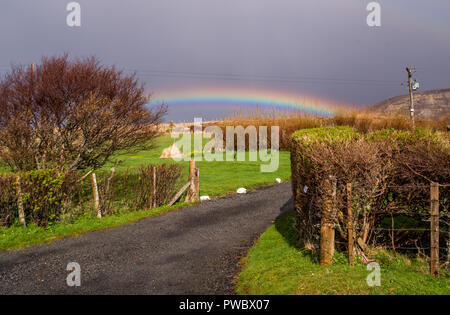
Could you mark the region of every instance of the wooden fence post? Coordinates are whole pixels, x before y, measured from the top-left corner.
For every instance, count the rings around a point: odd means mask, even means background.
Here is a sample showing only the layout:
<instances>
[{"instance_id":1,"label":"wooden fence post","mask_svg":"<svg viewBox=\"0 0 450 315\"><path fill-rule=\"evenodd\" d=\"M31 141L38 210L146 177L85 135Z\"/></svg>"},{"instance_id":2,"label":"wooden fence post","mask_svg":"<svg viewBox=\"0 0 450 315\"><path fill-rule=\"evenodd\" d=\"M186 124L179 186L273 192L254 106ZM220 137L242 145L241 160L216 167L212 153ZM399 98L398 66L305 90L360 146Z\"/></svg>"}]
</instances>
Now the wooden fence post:
<instances>
[{"instance_id":1,"label":"wooden fence post","mask_svg":"<svg viewBox=\"0 0 450 315\"><path fill-rule=\"evenodd\" d=\"M352 185L351 183L347 183L347 214L348 236L348 254L350 267L354 265L354 259L353 252L354 254L353 241L354 243L353 236L353 225L352 204Z\"/></svg>"},{"instance_id":2,"label":"wooden fence post","mask_svg":"<svg viewBox=\"0 0 450 315\"><path fill-rule=\"evenodd\" d=\"M199 201L199 170L195 165L195 161L190 159L189 164L189 179L190 185L186 198L185 202L195 202Z\"/></svg>"},{"instance_id":3,"label":"wooden fence post","mask_svg":"<svg viewBox=\"0 0 450 315\"><path fill-rule=\"evenodd\" d=\"M156 166L152 166L152 208L155 208L157 203L156 200Z\"/></svg>"},{"instance_id":4,"label":"wooden fence post","mask_svg":"<svg viewBox=\"0 0 450 315\"><path fill-rule=\"evenodd\" d=\"M20 221L26 228L26 223L24 209L22 196L22 192L20 179L20 175L17 175L16 184L17 182L17 196L18 212Z\"/></svg>"},{"instance_id":5,"label":"wooden fence post","mask_svg":"<svg viewBox=\"0 0 450 315\"><path fill-rule=\"evenodd\" d=\"M335 211L334 210L334 201L336 193L336 180L333 176L328 176L330 177L325 179L325 183L324 206L321 213L320 246L320 264L322 266L331 264L333 259L334 253L334 243L335 239L334 220Z\"/></svg>"},{"instance_id":6,"label":"wooden fence post","mask_svg":"<svg viewBox=\"0 0 450 315\"><path fill-rule=\"evenodd\" d=\"M196 167L195 170L194 184L195 188L196 196L195 194L196 200L196 201L200 200L200 171L198 167Z\"/></svg>"},{"instance_id":7,"label":"wooden fence post","mask_svg":"<svg viewBox=\"0 0 450 315\"><path fill-rule=\"evenodd\" d=\"M91 174L91 179L93 195L94 205L94 209L97 213L97 217L102 219L102 215L100 207L99 194L97 182L96 175L93 171Z\"/></svg>"},{"instance_id":8,"label":"wooden fence post","mask_svg":"<svg viewBox=\"0 0 450 315\"><path fill-rule=\"evenodd\" d=\"M431 241L430 266L430 272L432 276L439 276L439 183L432 182L430 186L430 192L431 214L430 212L431 218L430 222L431 238L430 236Z\"/></svg>"}]
</instances>

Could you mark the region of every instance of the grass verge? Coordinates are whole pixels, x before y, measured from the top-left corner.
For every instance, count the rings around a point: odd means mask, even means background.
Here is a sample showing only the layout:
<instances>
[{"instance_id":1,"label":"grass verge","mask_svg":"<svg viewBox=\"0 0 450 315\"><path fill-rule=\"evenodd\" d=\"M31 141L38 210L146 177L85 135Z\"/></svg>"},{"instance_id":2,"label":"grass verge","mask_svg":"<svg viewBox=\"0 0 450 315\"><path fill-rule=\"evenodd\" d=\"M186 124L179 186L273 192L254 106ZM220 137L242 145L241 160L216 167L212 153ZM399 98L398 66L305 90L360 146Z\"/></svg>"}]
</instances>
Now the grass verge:
<instances>
[{"instance_id":1,"label":"grass verge","mask_svg":"<svg viewBox=\"0 0 450 315\"><path fill-rule=\"evenodd\" d=\"M337 252L333 265L325 267L319 266L317 258L308 251L302 248L297 240L294 224L296 218L292 212L283 216L262 235L246 257L242 259L242 270L237 280L236 293L241 294L261 295L312 294L337 295L357 294L362 295L446 295L450 294L450 272L443 272L440 278L434 278L428 275L428 264L424 262L413 262L402 256L393 257L387 252L380 253L377 260L381 267L381 286L368 287L366 280L367 276L373 271L367 271L366 266L358 265L351 267L347 265L347 260L344 254Z\"/></svg>"}]
</instances>

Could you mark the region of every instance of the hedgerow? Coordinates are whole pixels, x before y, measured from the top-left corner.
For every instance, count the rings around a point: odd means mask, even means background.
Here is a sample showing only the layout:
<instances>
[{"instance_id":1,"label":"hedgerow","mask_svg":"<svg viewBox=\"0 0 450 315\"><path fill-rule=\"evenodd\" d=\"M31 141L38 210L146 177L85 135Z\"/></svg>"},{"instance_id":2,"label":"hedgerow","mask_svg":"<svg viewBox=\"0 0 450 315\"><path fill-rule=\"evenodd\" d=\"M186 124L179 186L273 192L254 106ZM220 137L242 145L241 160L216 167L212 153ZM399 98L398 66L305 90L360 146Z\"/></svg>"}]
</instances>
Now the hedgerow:
<instances>
[{"instance_id":1,"label":"hedgerow","mask_svg":"<svg viewBox=\"0 0 450 315\"><path fill-rule=\"evenodd\" d=\"M19 221L19 204L23 205L25 224L31 223L37 226L47 226L62 220L73 220L82 215L93 214L93 202L91 181L75 172L60 173L53 169L46 169L0 175L0 227L8 227ZM105 171L97 172L99 194L100 198L100 210L103 215L112 215L117 209L131 211L148 209L162 206L168 203L175 194L179 186L182 173L180 165L164 164L155 166L148 165L116 174ZM153 167L155 171L156 182L153 184Z\"/></svg>"},{"instance_id":2,"label":"hedgerow","mask_svg":"<svg viewBox=\"0 0 450 315\"><path fill-rule=\"evenodd\" d=\"M428 130L400 131L391 129L362 134L350 127L327 127L297 131L293 134L291 152L292 185L297 216L296 225L300 240L309 248L317 248L320 231L321 210L325 206L324 202L329 196L324 178L336 179L336 191L333 202L334 220L337 233L337 239L345 243L347 236L347 220L346 215L347 197L346 184L351 183L353 187L352 195L353 219L356 236L362 243L374 245L408 244L427 241L424 234L414 233L391 236L379 231L376 227L386 223L386 218L408 221L412 224L420 224L429 218L429 186L431 182L446 184L450 183L450 143L448 134ZM448 215L450 193L449 189L441 188L441 215Z\"/></svg>"}]
</instances>

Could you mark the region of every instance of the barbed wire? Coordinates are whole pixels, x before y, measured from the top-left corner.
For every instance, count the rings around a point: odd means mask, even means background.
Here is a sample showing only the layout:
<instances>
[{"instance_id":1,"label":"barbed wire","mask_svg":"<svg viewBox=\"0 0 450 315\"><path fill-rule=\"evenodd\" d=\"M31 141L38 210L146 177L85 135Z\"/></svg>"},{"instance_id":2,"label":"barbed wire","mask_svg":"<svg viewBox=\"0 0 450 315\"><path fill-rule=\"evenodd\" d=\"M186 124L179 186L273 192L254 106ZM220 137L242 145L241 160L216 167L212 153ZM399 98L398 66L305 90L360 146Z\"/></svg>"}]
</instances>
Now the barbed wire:
<instances>
[{"instance_id":1,"label":"barbed wire","mask_svg":"<svg viewBox=\"0 0 450 315\"><path fill-rule=\"evenodd\" d=\"M366 185L356 184L352 184L352 188L430 188L430 185L394 185L380 186ZM450 184L442 184L438 183L438 186L441 187L450 187Z\"/></svg>"},{"instance_id":2,"label":"barbed wire","mask_svg":"<svg viewBox=\"0 0 450 315\"><path fill-rule=\"evenodd\" d=\"M388 228L371 228L370 230L390 231L428 231L434 231L431 229L423 229L413 228L409 229L407 228L403 228L395 229L397 228L392 229ZM440 230L437 232L442 233L450 234L450 231L444 231ZM353 230L357 230L362 231L367 230L363 228L353 228Z\"/></svg>"}]
</instances>

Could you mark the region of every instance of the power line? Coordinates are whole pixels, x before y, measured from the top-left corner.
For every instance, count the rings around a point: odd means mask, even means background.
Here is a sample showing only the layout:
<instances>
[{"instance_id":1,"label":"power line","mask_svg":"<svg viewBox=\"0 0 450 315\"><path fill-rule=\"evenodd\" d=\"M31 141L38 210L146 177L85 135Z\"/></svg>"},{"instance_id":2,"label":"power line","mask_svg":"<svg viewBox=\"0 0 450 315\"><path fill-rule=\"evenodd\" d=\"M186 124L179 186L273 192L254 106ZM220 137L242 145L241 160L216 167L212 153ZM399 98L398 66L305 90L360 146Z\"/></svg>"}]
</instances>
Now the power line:
<instances>
[{"instance_id":1,"label":"power line","mask_svg":"<svg viewBox=\"0 0 450 315\"><path fill-rule=\"evenodd\" d=\"M393 84L385 83L375 83L364 81L330 81L333 79L293 79L274 78L267 77L245 76L238 76L234 77L228 76L220 76L187 74L155 73L144 73L136 72L136 75L140 77L156 77L173 78L175 79L180 78L217 80L232 81L247 81L252 80L252 81L275 82L298 83L320 84L343 85L353 85L388 86L393 87ZM400 82L396 82L399 86L400 86Z\"/></svg>"},{"instance_id":2,"label":"power line","mask_svg":"<svg viewBox=\"0 0 450 315\"><path fill-rule=\"evenodd\" d=\"M365 82L372 83L382 83L386 84L393 83L398 83L398 81L389 80L362 79L335 78L323 77L304 77L292 76L270 75L245 75L233 73L201 72L186 72L178 71L156 70L150 70L142 69L144 70L132 69L124 69L124 71L131 72L142 73L142 76L163 75L172 75L195 76L208 77L212 76L216 77L233 78L254 78L271 79L294 80L302 80L325 81L354 82L359 83ZM10 69L10 67L5 65L0 65L0 68L5 68Z\"/></svg>"},{"instance_id":3,"label":"power line","mask_svg":"<svg viewBox=\"0 0 450 315\"><path fill-rule=\"evenodd\" d=\"M153 70L145 70L129 69L125 69L125 71L134 71L138 73L151 74L159 74L182 75L187 75L210 76L237 77L239 78L243 77L248 78L263 78L278 79L301 80L310 80L331 81L354 82L359 82L382 83L398 83L398 81L393 81L369 79L357 79L337 78L315 77L305 77L291 76L269 75L246 75L238 74L222 73L200 72L183 72L175 71Z\"/></svg>"},{"instance_id":4,"label":"power line","mask_svg":"<svg viewBox=\"0 0 450 315\"><path fill-rule=\"evenodd\" d=\"M396 87L395 84L400 86L400 82L391 80L391 81L371 79L352 79L344 78L316 77L310 76L306 77L273 75L247 75L232 73L204 72L187 72L177 71L155 70L149 70L145 69L141 70L133 69L124 69L125 72L134 72L138 76L142 78L153 77L160 77L172 79L186 79L209 80L238 81L249 81L272 82L297 83L312 84L345 85L368 86L373 86ZM4 65L0 65L0 72L8 73L9 67ZM2 70L2 68L7 69L7 70Z\"/></svg>"}]
</instances>

